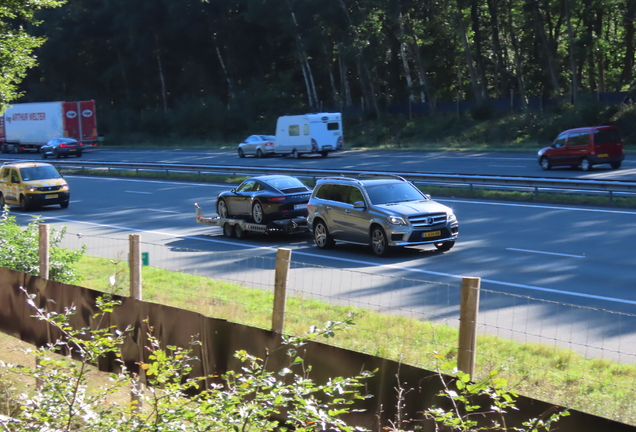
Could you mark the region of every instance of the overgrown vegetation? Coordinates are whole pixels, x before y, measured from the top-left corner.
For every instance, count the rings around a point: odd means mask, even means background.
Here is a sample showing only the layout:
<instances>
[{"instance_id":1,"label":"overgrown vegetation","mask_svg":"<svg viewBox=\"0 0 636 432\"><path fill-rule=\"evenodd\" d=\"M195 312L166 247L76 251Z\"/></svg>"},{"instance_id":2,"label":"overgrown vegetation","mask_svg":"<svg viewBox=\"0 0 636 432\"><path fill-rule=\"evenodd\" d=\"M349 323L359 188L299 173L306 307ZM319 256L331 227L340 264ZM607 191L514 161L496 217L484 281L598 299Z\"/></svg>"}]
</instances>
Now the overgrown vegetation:
<instances>
[{"instance_id":1,"label":"overgrown vegetation","mask_svg":"<svg viewBox=\"0 0 636 432\"><path fill-rule=\"evenodd\" d=\"M499 370L499 376L508 380L515 391L531 397L627 423L636 425L636 405L631 397L636 381L636 365L622 364L603 359L589 359L571 350L531 343L522 343L482 334L478 338L478 351L476 379L486 379L493 370ZM382 314L369 309L333 305L313 299L293 296L287 299L285 331L299 336L314 323L354 313L356 325L331 342L341 347L433 370L437 368L440 357L452 361L457 355L458 330L452 327L398 315ZM248 288L199 276L144 266L144 300L194 311L210 316L260 328L270 328L273 295L263 290ZM124 264L105 259L85 256L80 263L85 279L81 285L94 289L107 291L111 288L104 281L114 274L124 282L127 277Z\"/></svg>"},{"instance_id":2,"label":"overgrown vegetation","mask_svg":"<svg viewBox=\"0 0 636 432\"><path fill-rule=\"evenodd\" d=\"M4 205L0 222L0 266L34 275L39 275L39 225L42 221L40 217L33 217L32 221L24 228L17 224L14 216L10 216L9 206ZM50 234L49 267L49 279L61 282L72 283L80 282L81 276L77 270L77 263L84 253L85 247L73 250L64 249L59 246L66 232L65 227L60 230L51 229Z\"/></svg>"}]
</instances>

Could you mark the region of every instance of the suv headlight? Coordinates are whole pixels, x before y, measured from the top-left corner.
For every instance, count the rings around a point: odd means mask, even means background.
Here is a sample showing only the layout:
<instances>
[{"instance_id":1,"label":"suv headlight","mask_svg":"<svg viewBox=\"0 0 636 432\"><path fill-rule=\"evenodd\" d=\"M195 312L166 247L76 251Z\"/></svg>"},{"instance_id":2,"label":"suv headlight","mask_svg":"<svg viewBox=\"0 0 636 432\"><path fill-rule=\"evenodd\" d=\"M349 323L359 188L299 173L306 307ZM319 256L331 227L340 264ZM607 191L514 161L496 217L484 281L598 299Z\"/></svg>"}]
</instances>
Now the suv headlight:
<instances>
[{"instance_id":1,"label":"suv headlight","mask_svg":"<svg viewBox=\"0 0 636 432\"><path fill-rule=\"evenodd\" d=\"M68 184L62 184L61 186L61 190L65 191L69 190Z\"/></svg>"},{"instance_id":2,"label":"suv headlight","mask_svg":"<svg viewBox=\"0 0 636 432\"><path fill-rule=\"evenodd\" d=\"M449 223L456 222L457 220L456 216L452 212L448 214L448 221Z\"/></svg>"},{"instance_id":3,"label":"suv headlight","mask_svg":"<svg viewBox=\"0 0 636 432\"><path fill-rule=\"evenodd\" d=\"M35 186L27 186L26 189L28 192L35 192L37 189L37 187Z\"/></svg>"},{"instance_id":4,"label":"suv headlight","mask_svg":"<svg viewBox=\"0 0 636 432\"><path fill-rule=\"evenodd\" d=\"M388 222L394 225L407 225L406 221L401 217L395 216L388 216L387 218Z\"/></svg>"}]
</instances>

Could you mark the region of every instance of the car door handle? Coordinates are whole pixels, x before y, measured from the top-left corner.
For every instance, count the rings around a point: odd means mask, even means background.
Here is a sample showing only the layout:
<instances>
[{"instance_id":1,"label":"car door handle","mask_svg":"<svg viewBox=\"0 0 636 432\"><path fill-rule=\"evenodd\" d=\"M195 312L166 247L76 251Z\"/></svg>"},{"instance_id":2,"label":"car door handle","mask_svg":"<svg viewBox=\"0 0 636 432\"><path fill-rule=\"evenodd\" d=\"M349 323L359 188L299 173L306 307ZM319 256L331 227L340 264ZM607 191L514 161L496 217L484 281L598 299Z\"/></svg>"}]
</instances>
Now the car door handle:
<instances>
[{"instance_id":1,"label":"car door handle","mask_svg":"<svg viewBox=\"0 0 636 432\"><path fill-rule=\"evenodd\" d=\"M330 206L326 206L327 211L328 210L331 210L333 208Z\"/></svg>"},{"instance_id":2,"label":"car door handle","mask_svg":"<svg viewBox=\"0 0 636 432\"><path fill-rule=\"evenodd\" d=\"M352 212L348 209L345 209L345 213L350 213Z\"/></svg>"}]
</instances>

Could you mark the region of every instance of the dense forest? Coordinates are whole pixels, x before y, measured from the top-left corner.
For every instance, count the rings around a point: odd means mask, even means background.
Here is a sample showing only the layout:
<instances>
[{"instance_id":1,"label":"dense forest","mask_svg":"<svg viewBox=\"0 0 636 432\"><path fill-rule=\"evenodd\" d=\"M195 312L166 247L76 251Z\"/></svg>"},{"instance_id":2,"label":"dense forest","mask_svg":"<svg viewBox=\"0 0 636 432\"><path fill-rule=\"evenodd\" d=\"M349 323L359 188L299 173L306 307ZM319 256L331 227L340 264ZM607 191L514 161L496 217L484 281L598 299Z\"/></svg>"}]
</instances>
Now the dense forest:
<instances>
[{"instance_id":1,"label":"dense forest","mask_svg":"<svg viewBox=\"0 0 636 432\"><path fill-rule=\"evenodd\" d=\"M482 104L494 99L568 96L569 103L576 105L584 94L632 90L634 77L636 0L157 0L69 0L63 7L39 12L42 24L31 32L49 38L37 52L39 66L31 70L21 87L26 96L15 102L96 99L102 135L186 136L225 139L261 128L265 134L273 132L274 119L279 115L321 111L355 112L369 119L381 119L393 103L427 103L433 111L440 101L472 100Z\"/></svg>"}]
</instances>

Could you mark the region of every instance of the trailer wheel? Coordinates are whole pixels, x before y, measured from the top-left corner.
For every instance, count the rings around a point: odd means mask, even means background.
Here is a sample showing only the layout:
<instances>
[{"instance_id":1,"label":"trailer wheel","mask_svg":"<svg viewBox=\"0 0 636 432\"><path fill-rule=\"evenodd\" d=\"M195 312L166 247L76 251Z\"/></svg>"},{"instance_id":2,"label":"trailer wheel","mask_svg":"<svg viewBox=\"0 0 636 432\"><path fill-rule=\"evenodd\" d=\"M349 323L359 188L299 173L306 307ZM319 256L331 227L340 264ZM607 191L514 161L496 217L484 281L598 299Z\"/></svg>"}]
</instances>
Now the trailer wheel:
<instances>
[{"instance_id":1,"label":"trailer wheel","mask_svg":"<svg viewBox=\"0 0 636 432\"><path fill-rule=\"evenodd\" d=\"M234 233L237 239L243 239L247 237L247 233L243 230L239 224L235 224L234 227Z\"/></svg>"},{"instance_id":2,"label":"trailer wheel","mask_svg":"<svg viewBox=\"0 0 636 432\"><path fill-rule=\"evenodd\" d=\"M223 226L223 230L224 236L230 238L234 237L235 233L234 228L229 222L226 222Z\"/></svg>"}]
</instances>

